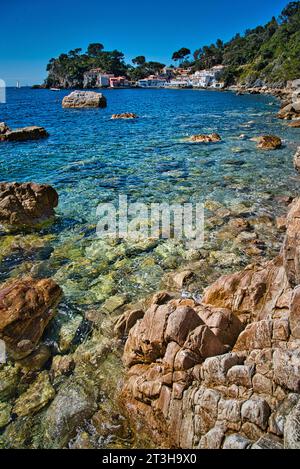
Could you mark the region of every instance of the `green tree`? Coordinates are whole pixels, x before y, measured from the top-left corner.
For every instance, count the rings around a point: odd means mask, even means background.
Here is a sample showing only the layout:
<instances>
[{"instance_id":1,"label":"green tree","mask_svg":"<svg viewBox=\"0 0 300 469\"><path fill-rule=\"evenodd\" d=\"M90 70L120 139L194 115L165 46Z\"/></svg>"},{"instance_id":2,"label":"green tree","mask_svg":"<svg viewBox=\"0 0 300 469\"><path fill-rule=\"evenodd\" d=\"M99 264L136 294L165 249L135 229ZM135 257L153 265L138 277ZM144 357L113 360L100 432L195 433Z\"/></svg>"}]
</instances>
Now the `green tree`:
<instances>
[{"instance_id":1,"label":"green tree","mask_svg":"<svg viewBox=\"0 0 300 469\"><path fill-rule=\"evenodd\" d=\"M100 55L104 48L103 44L99 43L92 43L90 44L89 45L87 51L88 56L92 57L96 57L99 55Z\"/></svg>"},{"instance_id":2,"label":"green tree","mask_svg":"<svg viewBox=\"0 0 300 469\"><path fill-rule=\"evenodd\" d=\"M139 56L138 56L133 59L132 58L132 62L136 65L140 66L145 64L146 60L145 56L141 56L143 55Z\"/></svg>"}]
</instances>

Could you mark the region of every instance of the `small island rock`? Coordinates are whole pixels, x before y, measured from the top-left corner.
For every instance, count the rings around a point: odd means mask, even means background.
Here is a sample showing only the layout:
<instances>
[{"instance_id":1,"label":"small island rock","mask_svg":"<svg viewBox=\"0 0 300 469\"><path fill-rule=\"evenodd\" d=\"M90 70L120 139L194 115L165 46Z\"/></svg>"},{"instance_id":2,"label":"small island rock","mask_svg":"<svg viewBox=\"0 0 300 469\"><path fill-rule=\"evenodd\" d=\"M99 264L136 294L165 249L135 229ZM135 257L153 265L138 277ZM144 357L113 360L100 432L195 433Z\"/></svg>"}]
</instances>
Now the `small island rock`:
<instances>
[{"instance_id":1,"label":"small island rock","mask_svg":"<svg viewBox=\"0 0 300 469\"><path fill-rule=\"evenodd\" d=\"M72 93L64 97L62 103L62 108L105 108L107 105L107 101L104 95L100 93L88 91L73 91Z\"/></svg>"}]
</instances>

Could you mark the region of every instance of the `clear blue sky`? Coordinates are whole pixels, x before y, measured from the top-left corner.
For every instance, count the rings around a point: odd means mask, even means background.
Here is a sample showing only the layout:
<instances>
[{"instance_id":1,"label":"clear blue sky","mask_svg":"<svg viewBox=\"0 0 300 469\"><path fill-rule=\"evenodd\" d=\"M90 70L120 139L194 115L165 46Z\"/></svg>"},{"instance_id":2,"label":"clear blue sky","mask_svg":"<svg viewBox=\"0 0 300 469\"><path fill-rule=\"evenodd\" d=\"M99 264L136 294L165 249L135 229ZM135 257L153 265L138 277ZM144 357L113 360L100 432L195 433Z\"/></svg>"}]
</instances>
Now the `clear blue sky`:
<instances>
[{"instance_id":1,"label":"clear blue sky","mask_svg":"<svg viewBox=\"0 0 300 469\"><path fill-rule=\"evenodd\" d=\"M185 46L192 50L219 39L228 40L236 33L267 22L273 15L277 16L289 0L174 0L138 0L79 0L1 0L0 11L1 18L0 29L0 78L4 79L8 85L14 85L19 78L23 85L43 82L46 75L45 69L49 59L77 47L85 49L90 42L102 42L107 50L118 49L124 52L128 61L137 55L144 55L150 60L157 60L168 64L173 51Z\"/></svg>"}]
</instances>

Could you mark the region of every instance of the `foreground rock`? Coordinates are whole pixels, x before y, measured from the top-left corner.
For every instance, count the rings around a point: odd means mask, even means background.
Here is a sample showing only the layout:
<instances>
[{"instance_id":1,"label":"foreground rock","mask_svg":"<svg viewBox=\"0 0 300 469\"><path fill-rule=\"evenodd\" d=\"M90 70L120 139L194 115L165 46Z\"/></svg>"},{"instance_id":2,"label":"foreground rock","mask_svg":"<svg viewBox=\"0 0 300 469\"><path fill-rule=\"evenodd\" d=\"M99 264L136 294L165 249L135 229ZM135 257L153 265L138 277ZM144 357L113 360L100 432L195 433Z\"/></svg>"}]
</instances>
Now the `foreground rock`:
<instances>
[{"instance_id":1,"label":"foreground rock","mask_svg":"<svg viewBox=\"0 0 300 469\"><path fill-rule=\"evenodd\" d=\"M19 141L36 140L48 137L49 135L47 131L43 127L33 126L12 130L4 123L0 123L0 142L9 141Z\"/></svg>"},{"instance_id":2,"label":"foreground rock","mask_svg":"<svg viewBox=\"0 0 300 469\"><path fill-rule=\"evenodd\" d=\"M282 144L282 142L280 138L276 136L262 136L258 138L252 140L257 141L258 145L257 144L258 148L266 150L275 150L281 148Z\"/></svg>"},{"instance_id":3,"label":"foreground rock","mask_svg":"<svg viewBox=\"0 0 300 469\"><path fill-rule=\"evenodd\" d=\"M122 113L120 114L113 114L111 118L111 119L115 120L113 119L135 119L139 117L136 114L132 113Z\"/></svg>"},{"instance_id":4,"label":"foreground rock","mask_svg":"<svg viewBox=\"0 0 300 469\"><path fill-rule=\"evenodd\" d=\"M137 315L131 327L125 347L123 359L128 371L121 399L133 424L138 428L143 425L157 444L168 447L216 449L220 448L233 449L260 448L277 449L283 448L299 448L300 356L299 346L300 332L300 242L299 237L300 199L295 199L287 218L287 236L280 255L275 259L259 265L250 265L244 270L235 274L222 277L205 291L201 304L189 299L174 300L166 297L164 303L159 305L154 301L143 317Z\"/></svg>"},{"instance_id":5,"label":"foreground rock","mask_svg":"<svg viewBox=\"0 0 300 469\"><path fill-rule=\"evenodd\" d=\"M9 229L31 228L39 226L53 218L55 214L54 209L58 204L58 194L50 185L40 185L33 183L0 183L0 224Z\"/></svg>"},{"instance_id":6,"label":"foreground rock","mask_svg":"<svg viewBox=\"0 0 300 469\"><path fill-rule=\"evenodd\" d=\"M55 315L55 309L61 297L61 290L57 284L50 279L39 280L30 278L16 280L8 283L0 287L0 337L5 343L9 354L15 359L20 359L29 355L35 348L39 342L47 325Z\"/></svg>"},{"instance_id":7,"label":"foreground rock","mask_svg":"<svg viewBox=\"0 0 300 469\"><path fill-rule=\"evenodd\" d=\"M219 134L215 133L208 135L201 135L203 134L198 135L194 135L186 139L187 141L197 143L213 143L220 142L221 140L221 138Z\"/></svg>"},{"instance_id":8,"label":"foreground rock","mask_svg":"<svg viewBox=\"0 0 300 469\"><path fill-rule=\"evenodd\" d=\"M294 159L294 166L297 171L300 172L300 148L299 146L295 154Z\"/></svg>"},{"instance_id":9,"label":"foreground rock","mask_svg":"<svg viewBox=\"0 0 300 469\"><path fill-rule=\"evenodd\" d=\"M64 97L62 103L63 108L104 108L108 105L106 99L101 93L86 91L74 91L69 95Z\"/></svg>"}]
</instances>

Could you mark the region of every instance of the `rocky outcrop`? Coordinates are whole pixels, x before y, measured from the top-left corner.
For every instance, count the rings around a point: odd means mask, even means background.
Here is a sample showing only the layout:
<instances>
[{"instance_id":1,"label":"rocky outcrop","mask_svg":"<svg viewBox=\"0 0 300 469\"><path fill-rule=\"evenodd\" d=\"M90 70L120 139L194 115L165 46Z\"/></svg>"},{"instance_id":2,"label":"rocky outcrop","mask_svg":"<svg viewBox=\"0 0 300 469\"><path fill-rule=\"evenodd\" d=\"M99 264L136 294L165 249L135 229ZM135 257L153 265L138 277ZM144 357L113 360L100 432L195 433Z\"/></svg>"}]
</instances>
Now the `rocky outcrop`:
<instances>
[{"instance_id":1,"label":"rocky outcrop","mask_svg":"<svg viewBox=\"0 0 300 469\"><path fill-rule=\"evenodd\" d=\"M214 143L219 142L222 140L219 134L215 133L208 135L201 135L203 134L198 135L194 135L190 137L187 138L186 141L197 143Z\"/></svg>"},{"instance_id":2,"label":"rocky outcrop","mask_svg":"<svg viewBox=\"0 0 300 469\"><path fill-rule=\"evenodd\" d=\"M105 96L100 93L88 91L74 91L63 98L62 105L63 108L104 108L107 106L107 102Z\"/></svg>"},{"instance_id":3,"label":"rocky outcrop","mask_svg":"<svg viewBox=\"0 0 300 469\"><path fill-rule=\"evenodd\" d=\"M49 279L40 280L31 278L27 278L9 282L0 287L0 337L5 343L9 354L15 359L20 359L29 355L35 348L39 342L47 325L55 315L55 308L59 301L61 296L61 290L53 280Z\"/></svg>"},{"instance_id":4,"label":"rocky outcrop","mask_svg":"<svg viewBox=\"0 0 300 469\"><path fill-rule=\"evenodd\" d=\"M53 218L55 214L54 209L58 204L58 194L50 185L41 185L33 183L0 183L0 224L6 228L12 230L26 228L32 228L37 227Z\"/></svg>"},{"instance_id":5,"label":"rocky outcrop","mask_svg":"<svg viewBox=\"0 0 300 469\"><path fill-rule=\"evenodd\" d=\"M162 304L153 303L141 319L136 316L125 346L123 360L127 369L127 377L120 397L134 426L144 425L157 444L169 447L219 449L242 449L251 448L262 449L299 448L300 361L299 348L300 295L298 274L300 265L297 248L300 244L298 239L300 199L295 199L287 218L287 236L279 257L260 265L251 265L241 272L223 277L206 289L200 304L190 299L171 299L166 297Z\"/></svg>"},{"instance_id":6,"label":"rocky outcrop","mask_svg":"<svg viewBox=\"0 0 300 469\"><path fill-rule=\"evenodd\" d=\"M294 166L297 171L300 172L300 148L299 146L295 154L294 159Z\"/></svg>"},{"instance_id":7,"label":"rocky outcrop","mask_svg":"<svg viewBox=\"0 0 300 469\"><path fill-rule=\"evenodd\" d=\"M122 113L120 114L113 114L111 118L111 119L115 120L116 119L135 119L139 117L136 114L132 113Z\"/></svg>"},{"instance_id":8,"label":"rocky outcrop","mask_svg":"<svg viewBox=\"0 0 300 469\"><path fill-rule=\"evenodd\" d=\"M7 141L12 142L32 140L36 140L48 137L49 135L47 131L42 127L34 126L26 127L18 129L11 130L5 123L0 123L0 142L3 142Z\"/></svg>"}]
</instances>

